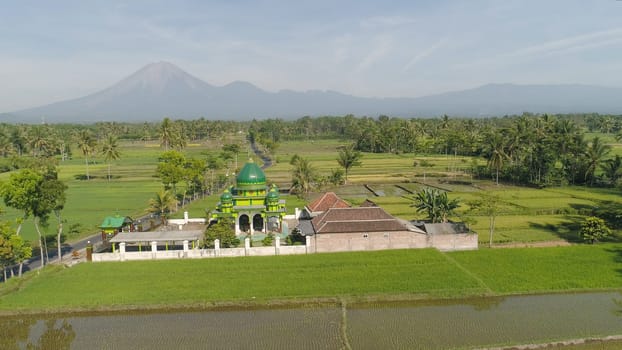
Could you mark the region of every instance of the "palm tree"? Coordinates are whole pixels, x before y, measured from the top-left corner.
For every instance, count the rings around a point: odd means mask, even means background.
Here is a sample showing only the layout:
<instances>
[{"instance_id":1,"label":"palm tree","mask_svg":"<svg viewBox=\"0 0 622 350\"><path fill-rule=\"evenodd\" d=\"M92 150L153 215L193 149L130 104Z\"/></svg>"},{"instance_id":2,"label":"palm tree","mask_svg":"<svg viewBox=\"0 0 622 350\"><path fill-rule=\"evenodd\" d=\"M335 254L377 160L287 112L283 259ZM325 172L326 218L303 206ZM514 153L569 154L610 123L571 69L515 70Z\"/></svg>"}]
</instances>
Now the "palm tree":
<instances>
[{"instance_id":1,"label":"palm tree","mask_svg":"<svg viewBox=\"0 0 622 350\"><path fill-rule=\"evenodd\" d=\"M117 140L113 135L108 135L104 142L102 146L101 153L103 155L104 159L108 164L108 182L111 178L111 161L116 160L120 158L120 153L118 149L118 145Z\"/></svg>"},{"instance_id":2,"label":"palm tree","mask_svg":"<svg viewBox=\"0 0 622 350\"><path fill-rule=\"evenodd\" d=\"M159 129L159 133L161 145L165 147L165 151L168 151L169 146L172 144L175 138L174 126L170 119L167 116L162 122Z\"/></svg>"},{"instance_id":3,"label":"palm tree","mask_svg":"<svg viewBox=\"0 0 622 350\"><path fill-rule=\"evenodd\" d=\"M499 185L499 172L503 165L505 160L509 158L505 151L505 142L503 135L499 132L492 132L488 139L488 144L489 154L488 165L490 169L496 169L496 184Z\"/></svg>"},{"instance_id":4,"label":"palm tree","mask_svg":"<svg viewBox=\"0 0 622 350\"><path fill-rule=\"evenodd\" d=\"M312 166L308 159L303 158L297 155L294 155L289 163L295 167L292 174L292 192L297 193L304 196L310 192L313 186L316 175L315 169Z\"/></svg>"},{"instance_id":5,"label":"palm tree","mask_svg":"<svg viewBox=\"0 0 622 350\"><path fill-rule=\"evenodd\" d=\"M31 128L28 136L28 143L33 152L33 156L37 157L47 153L51 147L50 135L49 130L45 130L44 127L36 126Z\"/></svg>"},{"instance_id":6,"label":"palm tree","mask_svg":"<svg viewBox=\"0 0 622 350\"><path fill-rule=\"evenodd\" d=\"M360 166L361 164L360 158L362 157L360 152L354 150L354 145L351 144L342 148L339 153L337 160L340 166L344 168L345 172L345 184L347 184L348 174L350 168L354 166Z\"/></svg>"},{"instance_id":7,"label":"palm tree","mask_svg":"<svg viewBox=\"0 0 622 350\"><path fill-rule=\"evenodd\" d=\"M149 206L148 211L157 215L160 216L162 225L166 225L167 219L168 214L172 212L177 206L177 201L174 196L170 191L162 190L156 193L155 197L149 200Z\"/></svg>"},{"instance_id":8,"label":"palm tree","mask_svg":"<svg viewBox=\"0 0 622 350\"><path fill-rule=\"evenodd\" d=\"M616 155L614 158L605 160L603 164L601 164L601 169L603 170L604 174L609 181L611 186L615 186L618 180L622 175L622 158L620 155Z\"/></svg>"},{"instance_id":9,"label":"palm tree","mask_svg":"<svg viewBox=\"0 0 622 350\"><path fill-rule=\"evenodd\" d=\"M585 152L585 156L587 157L587 168L585 174L585 180L590 179L590 184L593 185L594 177L595 172L599 164L604 157L608 154L612 147L603 143L602 143L599 137L594 137Z\"/></svg>"},{"instance_id":10,"label":"palm tree","mask_svg":"<svg viewBox=\"0 0 622 350\"><path fill-rule=\"evenodd\" d=\"M76 135L77 143L79 149L85 157L86 173L87 180L90 180L89 171L89 162L88 158L93 152L96 148L97 142L93 135L91 131L85 129L82 130Z\"/></svg>"}]
</instances>

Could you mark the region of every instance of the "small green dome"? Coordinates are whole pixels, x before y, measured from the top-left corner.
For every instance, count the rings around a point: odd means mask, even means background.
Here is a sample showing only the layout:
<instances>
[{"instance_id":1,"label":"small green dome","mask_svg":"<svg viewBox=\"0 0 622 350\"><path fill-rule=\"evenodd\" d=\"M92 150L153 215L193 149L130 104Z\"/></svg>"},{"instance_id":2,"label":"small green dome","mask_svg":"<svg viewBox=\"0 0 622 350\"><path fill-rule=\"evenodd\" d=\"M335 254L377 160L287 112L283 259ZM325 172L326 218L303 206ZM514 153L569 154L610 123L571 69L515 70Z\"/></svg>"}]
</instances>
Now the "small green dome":
<instances>
[{"instance_id":1,"label":"small green dome","mask_svg":"<svg viewBox=\"0 0 622 350\"><path fill-rule=\"evenodd\" d=\"M266 180L265 174L261 168L251 159L248 160L250 161L246 163L236 178L237 188L246 189L258 189L265 188Z\"/></svg>"},{"instance_id":2,"label":"small green dome","mask_svg":"<svg viewBox=\"0 0 622 350\"><path fill-rule=\"evenodd\" d=\"M277 190L273 187L268 193L267 195L267 199L270 200L278 200L279 198L279 194Z\"/></svg>"},{"instance_id":3,"label":"small green dome","mask_svg":"<svg viewBox=\"0 0 622 350\"><path fill-rule=\"evenodd\" d=\"M220 198L221 202L230 202L234 199L229 191L230 190L225 190L221 196Z\"/></svg>"}]
</instances>

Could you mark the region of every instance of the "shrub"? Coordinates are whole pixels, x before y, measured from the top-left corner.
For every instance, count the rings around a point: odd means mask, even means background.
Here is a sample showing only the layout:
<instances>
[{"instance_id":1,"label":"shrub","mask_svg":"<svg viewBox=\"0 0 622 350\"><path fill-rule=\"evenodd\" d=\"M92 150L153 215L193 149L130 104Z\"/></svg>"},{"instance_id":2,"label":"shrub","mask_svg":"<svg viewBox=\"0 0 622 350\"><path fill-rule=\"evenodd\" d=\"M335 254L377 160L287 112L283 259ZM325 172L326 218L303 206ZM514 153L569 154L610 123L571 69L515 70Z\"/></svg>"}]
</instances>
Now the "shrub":
<instances>
[{"instance_id":1,"label":"shrub","mask_svg":"<svg viewBox=\"0 0 622 350\"><path fill-rule=\"evenodd\" d=\"M580 234L583 240L592 244L596 241L607 237L611 235L611 230L607 226L604 220L600 218L591 216L585 219L581 226Z\"/></svg>"},{"instance_id":2,"label":"shrub","mask_svg":"<svg viewBox=\"0 0 622 350\"><path fill-rule=\"evenodd\" d=\"M232 228L232 224L230 220L221 219L216 223L212 224L207 227L204 238L202 246L205 248L214 248L214 240L219 239L221 248L225 248L236 247L240 244L240 240L235 236L235 232Z\"/></svg>"},{"instance_id":3,"label":"shrub","mask_svg":"<svg viewBox=\"0 0 622 350\"><path fill-rule=\"evenodd\" d=\"M265 246L271 246L273 243L274 238L274 234L270 233L268 233L262 241L262 245Z\"/></svg>"}]
</instances>

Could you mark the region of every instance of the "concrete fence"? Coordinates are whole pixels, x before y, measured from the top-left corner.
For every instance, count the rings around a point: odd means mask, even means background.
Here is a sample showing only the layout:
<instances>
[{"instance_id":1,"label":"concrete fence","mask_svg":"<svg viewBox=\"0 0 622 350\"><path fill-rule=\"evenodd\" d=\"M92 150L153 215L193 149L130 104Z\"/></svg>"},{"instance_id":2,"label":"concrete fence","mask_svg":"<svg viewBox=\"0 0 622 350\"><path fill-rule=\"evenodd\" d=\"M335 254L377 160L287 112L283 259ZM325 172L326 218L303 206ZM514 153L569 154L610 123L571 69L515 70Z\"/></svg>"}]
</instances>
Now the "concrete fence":
<instances>
[{"instance_id":1,"label":"concrete fence","mask_svg":"<svg viewBox=\"0 0 622 350\"><path fill-rule=\"evenodd\" d=\"M220 244L219 240L215 240L215 247L210 249L189 249L189 241L183 241L183 250L158 250L157 242L151 242L151 251L127 252L125 243L119 243L119 249L111 253L96 253L92 254L92 262L99 262L122 261L149 260L172 259L195 259L225 257L262 256L285 255L294 255L307 254L311 253L309 244L297 246L280 246L280 237L275 237L275 246L265 247L251 247L249 238L245 239L243 248L220 248Z\"/></svg>"}]
</instances>

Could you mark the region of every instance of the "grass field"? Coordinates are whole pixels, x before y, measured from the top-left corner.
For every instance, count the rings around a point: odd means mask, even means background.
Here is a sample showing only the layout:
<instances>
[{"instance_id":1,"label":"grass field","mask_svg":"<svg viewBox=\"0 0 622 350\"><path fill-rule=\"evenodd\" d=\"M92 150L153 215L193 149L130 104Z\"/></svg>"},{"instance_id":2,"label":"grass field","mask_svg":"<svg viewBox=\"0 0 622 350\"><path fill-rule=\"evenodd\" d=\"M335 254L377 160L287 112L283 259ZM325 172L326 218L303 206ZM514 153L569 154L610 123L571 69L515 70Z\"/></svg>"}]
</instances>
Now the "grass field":
<instances>
[{"instance_id":1,"label":"grass field","mask_svg":"<svg viewBox=\"0 0 622 350\"><path fill-rule=\"evenodd\" d=\"M622 250L618 245L603 245L547 248L500 249L445 253L431 249L262 257L108 263L83 263L70 268L49 267L40 274L32 274L24 280L10 280L0 287L0 311L43 310L99 309L139 306L207 306L225 303L263 303L271 301L292 302L307 300L344 298L352 300L406 298L436 298L591 290L618 289L622 284L621 266Z\"/></svg>"}]
</instances>

